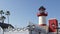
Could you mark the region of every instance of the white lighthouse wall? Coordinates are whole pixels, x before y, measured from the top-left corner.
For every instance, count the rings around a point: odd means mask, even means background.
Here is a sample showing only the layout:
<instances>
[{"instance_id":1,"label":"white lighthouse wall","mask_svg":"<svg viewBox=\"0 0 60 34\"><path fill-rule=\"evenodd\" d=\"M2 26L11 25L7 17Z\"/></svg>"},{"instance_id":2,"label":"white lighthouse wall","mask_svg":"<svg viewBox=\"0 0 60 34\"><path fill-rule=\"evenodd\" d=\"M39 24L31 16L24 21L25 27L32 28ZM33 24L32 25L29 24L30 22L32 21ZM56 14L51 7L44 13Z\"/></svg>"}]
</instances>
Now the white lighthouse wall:
<instances>
[{"instance_id":1,"label":"white lighthouse wall","mask_svg":"<svg viewBox=\"0 0 60 34\"><path fill-rule=\"evenodd\" d=\"M46 16L39 16L39 25L44 24L46 24Z\"/></svg>"}]
</instances>

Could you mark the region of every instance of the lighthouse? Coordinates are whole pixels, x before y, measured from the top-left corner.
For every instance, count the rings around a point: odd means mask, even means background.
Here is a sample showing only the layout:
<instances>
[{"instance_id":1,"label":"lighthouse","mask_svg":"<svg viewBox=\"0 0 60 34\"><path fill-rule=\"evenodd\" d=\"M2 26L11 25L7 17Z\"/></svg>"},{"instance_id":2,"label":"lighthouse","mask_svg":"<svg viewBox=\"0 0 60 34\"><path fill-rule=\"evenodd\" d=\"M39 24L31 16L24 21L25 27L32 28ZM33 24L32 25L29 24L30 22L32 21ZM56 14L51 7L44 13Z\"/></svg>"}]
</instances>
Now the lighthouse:
<instances>
[{"instance_id":1,"label":"lighthouse","mask_svg":"<svg viewBox=\"0 0 60 34\"><path fill-rule=\"evenodd\" d=\"M47 13L45 10L47 10L42 6L38 9L39 11L37 14L37 15L39 19L39 25L42 26L46 26L46 18L48 14Z\"/></svg>"},{"instance_id":2,"label":"lighthouse","mask_svg":"<svg viewBox=\"0 0 60 34\"><path fill-rule=\"evenodd\" d=\"M38 9L39 11L37 14L39 20L39 24L37 24L41 27L43 27L41 28L46 30L47 33L48 31L48 27L46 22L46 18L48 15L48 14L45 10L47 9L42 6Z\"/></svg>"}]
</instances>

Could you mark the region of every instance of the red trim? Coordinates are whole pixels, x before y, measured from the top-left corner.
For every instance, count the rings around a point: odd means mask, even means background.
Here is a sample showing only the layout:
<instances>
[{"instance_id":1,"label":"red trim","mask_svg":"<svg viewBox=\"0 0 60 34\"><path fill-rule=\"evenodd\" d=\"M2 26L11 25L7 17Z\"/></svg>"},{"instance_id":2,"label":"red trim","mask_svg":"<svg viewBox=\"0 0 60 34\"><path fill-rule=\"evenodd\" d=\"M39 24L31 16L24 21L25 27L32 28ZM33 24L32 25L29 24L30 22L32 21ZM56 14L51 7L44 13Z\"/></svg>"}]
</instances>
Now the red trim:
<instances>
[{"instance_id":1,"label":"red trim","mask_svg":"<svg viewBox=\"0 0 60 34\"><path fill-rule=\"evenodd\" d=\"M46 24L40 24L40 26L46 26Z\"/></svg>"},{"instance_id":2,"label":"red trim","mask_svg":"<svg viewBox=\"0 0 60 34\"><path fill-rule=\"evenodd\" d=\"M41 16L47 16L47 13L38 13L37 15L38 17Z\"/></svg>"}]
</instances>

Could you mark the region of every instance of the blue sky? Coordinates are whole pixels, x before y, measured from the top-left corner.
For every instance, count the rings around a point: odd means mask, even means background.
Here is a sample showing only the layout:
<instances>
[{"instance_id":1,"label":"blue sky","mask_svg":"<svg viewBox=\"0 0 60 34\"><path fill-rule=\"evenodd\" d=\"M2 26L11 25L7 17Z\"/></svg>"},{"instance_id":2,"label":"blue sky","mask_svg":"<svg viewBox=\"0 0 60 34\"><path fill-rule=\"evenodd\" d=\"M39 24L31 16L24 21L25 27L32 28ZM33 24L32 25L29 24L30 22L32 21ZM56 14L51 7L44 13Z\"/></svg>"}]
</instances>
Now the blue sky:
<instances>
[{"instance_id":1,"label":"blue sky","mask_svg":"<svg viewBox=\"0 0 60 34\"><path fill-rule=\"evenodd\" d=\"M7 10L10 11L11 15L10 16L10 22L9 23L15 26L20 27L25 27L28 23L30 21L33 23L38 24L38 17L37 16L38 8L43 5L46 9L47 13L48 11L47 22L48 24L48 20L51 18L57 18L57 19L60 23L60 18L59 20L60 16L60 0L0 0L0 10L3 10L5 13ZM7 19L5 21L7 24Z\"/></svg>"}]
</instances>

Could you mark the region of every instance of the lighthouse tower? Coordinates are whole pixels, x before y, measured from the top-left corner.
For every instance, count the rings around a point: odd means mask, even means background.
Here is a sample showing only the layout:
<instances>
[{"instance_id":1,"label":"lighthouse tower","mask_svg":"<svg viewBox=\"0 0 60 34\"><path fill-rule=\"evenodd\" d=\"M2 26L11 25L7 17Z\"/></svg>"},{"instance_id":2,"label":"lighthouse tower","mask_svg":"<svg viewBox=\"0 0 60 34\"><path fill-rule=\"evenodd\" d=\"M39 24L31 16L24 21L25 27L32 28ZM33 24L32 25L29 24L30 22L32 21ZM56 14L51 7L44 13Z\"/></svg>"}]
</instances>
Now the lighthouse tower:
<instances>
[{"instance_id":1,"label":"lighthouse tower","mask_svg":"<svg viewBox=\"0 0 60 34\"><path fill-rule=\"evenodd\" d=\"M48 15L45 10L46 10L42 5L39 9L39 11L37 15L39 19L39 25L42 26L46 26L46 16Z\"/></svg>"},{"instance_id":2,"label":"lighthouse tower","mask_svg":"<svg viewBox=\"0 0 60 34\"><path fill-rule=\"evenodd\" d=\"M42 5L39 9L39 13L38 11L37 15L39 19L39 26L46 30L47 33L48 31L48 27L46 23L46 16L48 15L46 11L44 10L46 10Z\"/></svg>"}]
</instances>

